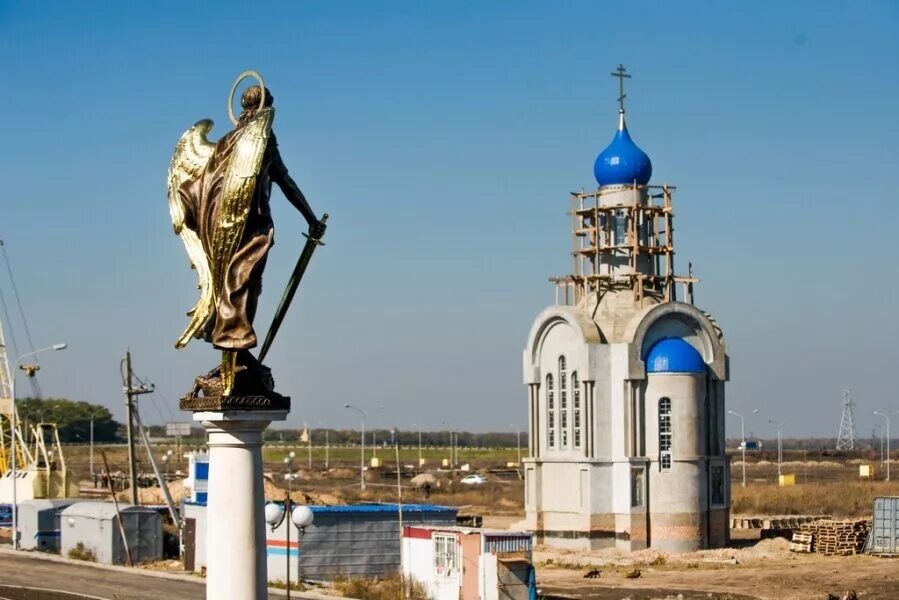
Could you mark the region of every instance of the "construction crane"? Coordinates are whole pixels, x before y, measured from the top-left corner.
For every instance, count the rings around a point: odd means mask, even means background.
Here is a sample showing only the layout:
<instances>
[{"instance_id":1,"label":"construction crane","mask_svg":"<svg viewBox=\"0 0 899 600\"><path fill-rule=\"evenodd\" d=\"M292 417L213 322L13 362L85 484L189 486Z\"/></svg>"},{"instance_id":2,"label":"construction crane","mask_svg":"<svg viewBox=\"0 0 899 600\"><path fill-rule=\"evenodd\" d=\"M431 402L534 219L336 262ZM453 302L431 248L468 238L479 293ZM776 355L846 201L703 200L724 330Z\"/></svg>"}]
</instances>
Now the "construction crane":
<instances>
[{"instance_id":1,"label":"construction crane","mask_svg":"<svg viewBox=\"0 0 899 600\"><path fill-rule=\"evenodd\" d=\"M24 441L20 427L12 428L13 413L16 409L13 399L12 373L10 369L2 321L0 319L0 476L6 475L12 468L13 455L17 466L22 465L33 464L32 456ZM15 422L20 423L17 417Z\"/></svg>"}]
</instances>

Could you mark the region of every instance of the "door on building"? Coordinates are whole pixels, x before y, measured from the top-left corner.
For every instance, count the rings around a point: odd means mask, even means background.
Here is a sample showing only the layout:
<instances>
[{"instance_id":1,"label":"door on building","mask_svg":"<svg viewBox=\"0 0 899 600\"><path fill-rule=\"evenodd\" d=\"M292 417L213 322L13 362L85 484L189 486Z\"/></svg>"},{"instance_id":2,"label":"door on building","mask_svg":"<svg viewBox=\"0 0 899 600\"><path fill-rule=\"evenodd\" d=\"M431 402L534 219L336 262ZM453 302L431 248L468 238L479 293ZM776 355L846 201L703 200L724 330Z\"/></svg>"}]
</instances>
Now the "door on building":
<instances>
[{"instance_id":1,"label":"door on building","mask_svg":"<svg viewBox=\"0 0 899 600\"><path fill-rule=\"evenodd\" d=\"M185 518L183 527L184 553L183 557L184 563L184 569L189 573L194 572L195 568L196 536L196 520L192 518Z\"/></svg>"},{"instance_id":2,"label":"door on building","mask_svg":"<svg viewBox=\"0 0 899 600\"><path fill-rule=\"evenodd\" d=\"M433 600L459 600L461 588L461 554L457 541L456 533L441 533L435 532L432 539L434 546L434 595Z\"/></svg>"},{"instance_id":3,"label":"door on building","mask_svg":"<svg viewBox=\"0 0 899 600\"><path fill-rule=\"evenodd\" d=\"M463 534L460 539L462 580L461 587L461 600L479 600L480 594L479 560L480 556L481 540L480 534L476 533L472 534Z\"/></svg>"}]
</instances>

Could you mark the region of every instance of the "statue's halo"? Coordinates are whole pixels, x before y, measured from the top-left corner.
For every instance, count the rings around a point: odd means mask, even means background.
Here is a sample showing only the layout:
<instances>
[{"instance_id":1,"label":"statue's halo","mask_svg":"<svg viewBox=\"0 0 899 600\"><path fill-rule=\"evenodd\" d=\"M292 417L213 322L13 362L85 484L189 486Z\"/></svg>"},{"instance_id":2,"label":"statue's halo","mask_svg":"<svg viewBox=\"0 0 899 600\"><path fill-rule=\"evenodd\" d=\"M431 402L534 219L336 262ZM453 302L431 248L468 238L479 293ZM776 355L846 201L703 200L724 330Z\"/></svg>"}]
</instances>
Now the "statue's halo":
<instances>
[{"instance_id":1,"label":"statue's halo","mask_svg":"<svg viewBox=\"0 0 899 600\"><path fill-rule=\"evenodd\" d=\"M231 89L228 99L228 113L232 124L236 126L238 122L234 115L233 108L233 98L239 84L245 79L250 78L254 78L258 81L261 92L260 104L258 105L261 107L265 105L265 88L263 80L260 74L253 70L247 70L238 76Z\"/></svg>"}]
</instances>

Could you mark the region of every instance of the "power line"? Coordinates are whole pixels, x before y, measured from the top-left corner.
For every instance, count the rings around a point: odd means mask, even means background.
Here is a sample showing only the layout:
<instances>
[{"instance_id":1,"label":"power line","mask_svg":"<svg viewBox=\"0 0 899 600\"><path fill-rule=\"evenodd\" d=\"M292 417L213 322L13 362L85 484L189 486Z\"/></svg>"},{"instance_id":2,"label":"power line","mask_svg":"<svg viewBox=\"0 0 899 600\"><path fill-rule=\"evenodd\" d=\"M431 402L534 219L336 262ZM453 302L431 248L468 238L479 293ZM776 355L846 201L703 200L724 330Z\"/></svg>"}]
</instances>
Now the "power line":
<instances>
[{"instance_id":1,"label":"power line","mask_svg":"<svg viewBox=\"0 0 899 600\"><path fill-rule=\"evenodd\" d=\"M14 297L17 303L29 347L30 352L35 352L35 348L28 323L17 287L7 252L5 243L0 238L0 248L2 251ZM37 358L35 357L35 364L37 364Z\"/></svg>"}]
</instances>

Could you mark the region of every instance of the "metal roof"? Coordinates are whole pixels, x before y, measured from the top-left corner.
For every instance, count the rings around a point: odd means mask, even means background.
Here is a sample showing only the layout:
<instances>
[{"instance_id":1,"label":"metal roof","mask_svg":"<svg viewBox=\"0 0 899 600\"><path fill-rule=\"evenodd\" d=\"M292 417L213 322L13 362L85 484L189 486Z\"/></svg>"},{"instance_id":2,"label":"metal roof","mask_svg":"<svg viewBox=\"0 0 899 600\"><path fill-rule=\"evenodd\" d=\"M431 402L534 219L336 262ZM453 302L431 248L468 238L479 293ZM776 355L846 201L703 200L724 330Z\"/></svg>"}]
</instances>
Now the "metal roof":
<instances>
[{"instance_id":1,"label":"metal roof","mask_svg":"<svg viewBox=\"0 0 899 600\"><path fill-rule=\"evenodd\" d=\"M647 353L644 359L647 373L704 373L707 367L700 353L690 344L681 338L664 338L656 342Z\"/></svg>"},{"instance_id":2,"label":"metal roof","mask_svg":"<svg viewBox=\"0 0 899 600\"><path fill-rule=\"evenodd\" d=\"M116 516L116 508L113 502L77 502L64 509L60 514L66 517L81 517L92 518L100 520L110 519ZM156 513L157 511L152 508L127 504L119 504L119 512L130 512L128 513L141 512Z\"/></svg>"},{"instance_id":3,"label":"metal roof","mask_svg":"<svg viewBox=\"0 0 899 600\"><path fill-rule=\"evenodd\" d=\"M637 146L630 136L626 126L623 112L619 119L619 127L611 143L597 156L594 166L594 174L599 186L616 185L630 185L637 184L644 185L649 182L652 172L652 164L647 154Z\"/></svg>"},{"instance_id":4,"label":"metal roof","mask_svg":"<svg viewBox=\"0 0 899 600\"><path fill-rule=\"evenodd\" d=\"M356 504L354 505L344 505L322 506L314 505L309 507L314 513L398 513L399 504ZM458 512L458 508L426 504L403 504L402 509L404 513L417 512Z\"/></svg>"}]
</instances>

